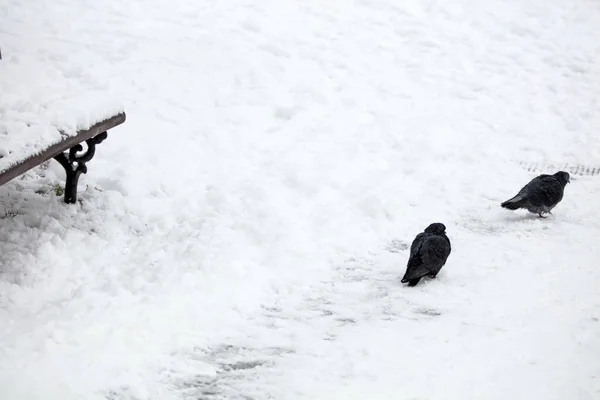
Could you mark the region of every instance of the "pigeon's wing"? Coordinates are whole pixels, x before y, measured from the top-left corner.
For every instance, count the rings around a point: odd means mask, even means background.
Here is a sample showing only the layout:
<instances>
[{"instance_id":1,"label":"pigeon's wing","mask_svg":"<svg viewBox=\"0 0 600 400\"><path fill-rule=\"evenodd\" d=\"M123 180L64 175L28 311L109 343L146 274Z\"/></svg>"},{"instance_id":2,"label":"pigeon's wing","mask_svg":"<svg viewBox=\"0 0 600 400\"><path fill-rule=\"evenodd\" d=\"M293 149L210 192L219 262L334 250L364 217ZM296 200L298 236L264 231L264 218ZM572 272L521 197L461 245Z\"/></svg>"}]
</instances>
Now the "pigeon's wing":
<instances>
[{"instance_id":1,"label":"pigeon's wing","mask_svg":"<svg viewBox=\"0 0 600 400\"><path fill-rule=\"evenodd\" d=\"M449 238L444 234L443 237L445 240L447 244L447 252L446 259L447 259L451 252L451 243Z\"/></svg>"},{"instance_id":2,"label":"pigeon's wing","mask_svg":"<svg viewBox=\"0 0 600 400\"><path fill-rule=\"evenodd\" d=\"M417 235L413 241L411 245L410 252L410 258L412 258L416 253L419 248L422 244L424 238L427 234L423 232Z\"/></svg>"},{"instance_id":3,"label":"pigeon's wing","mask_svg":"<svg viewBox=\"0 0 600 400\"><path fill-rule=\"evenodd\" d=\"M423 238L421 245L416 249L416 253L409 260L406 273L402 279L403 282L422 277L430 274L439 272L445 263L450 253L450 247L449 240L444 237L436 235L431 235Z\"/></svg>"},{"instance_id":4,"label":"pigeon's wing","mask_svg":"<svg viewBox=\"0 0 600 400\"><path fill-rule=\"evenodd\" d=\"M433 272L438 272L444 265L450 253L451 249L450 243L448 238L444 236L433 236L425 241L423 245L424 253L422 257L423 259L423 264L428 266L429 269Z\"/></svg>"},{"instance_id":5,"label":"pigeon's wing","mask_svg":"<svg viewBox=\"0 0 600 400\"><path fill-rule=\"evenodd\" d=\"M536 190L539 186L544 184L544 182L546 182L548 178L555 178L551 175L542 174L534 178L529 182L518 192L517 196L526 197L531 194L531 192Z\"/></svg>"},{"instance_id":6,"label":"pigeon's wing","mask_svg":"<svg viewBox=\"0 0 600 400\"><path fill-rule=\"evenodd\" d=\"M533 181L530 182L521 188L515 197L525 198L527 196L529 189L529 188Z\"/></svg>"},{"instance_id":7,"label":"pigeon's wing","mask_svg":"<svg viewBox=\"0 0 600 400\"><path fill-rule=\"evenodd\" d=\"M422 259L420 254L424 240L429 234L422 232L417 235L413 241L411 245L410 254L405 274L401 281L402 282L408 282L414 274L414 271L420 267L422 263Z\"/></svg>"},{"instance_id":8,"label":"pigeon's wing","mask_svg":"<svg viewBox=\"0 0 600 400\"><path fill-rule=\"evenodd\" d=\"M529 196L532 191L534 191L538 184L540 177L537 177L533 179L520 189L518 193L513 197L501 203L502 208L503 207L511 210L515 210L521 208L526 208L530 206L529 200Z\"/></svg>"},{"instance_id":9,"label":"pigeon's wing","mask_svg":"<svg viewBox=\"0 0 600 400\"><path fill-rule=\"evenodd\" d=\"M550 207L555 205L563 198L564 189L560 182L552 176L548 176L548 178L540 181L529 193L529 201L535 206L543 206Z\"/></svg>"},{"instance_id":10,"label":"pigeon's wing","mask_svg":"<svg viewBox=\"0 0 600 400\"><path fill-rule=\"evenodd\" d=\"M546 197L546 201L545 205L550 207L554 206L559 203L562 199L564 194L564 188L558 181L557 184L547 188L545 188L544 193Z\"/></svg>"}]
</instances>

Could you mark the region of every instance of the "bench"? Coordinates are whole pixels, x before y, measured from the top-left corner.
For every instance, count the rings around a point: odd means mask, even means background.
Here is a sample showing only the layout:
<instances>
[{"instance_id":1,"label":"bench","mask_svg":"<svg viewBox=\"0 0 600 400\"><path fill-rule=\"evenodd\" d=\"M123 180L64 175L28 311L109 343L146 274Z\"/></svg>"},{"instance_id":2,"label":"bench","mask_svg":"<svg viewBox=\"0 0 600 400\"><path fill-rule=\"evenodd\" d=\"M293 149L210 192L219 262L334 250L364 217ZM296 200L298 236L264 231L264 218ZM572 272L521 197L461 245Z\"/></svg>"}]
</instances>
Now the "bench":
<instances>
[{"instance_id":1,"label":"bench","mask_svg":"<svg viewBox=\"0 0 600 400\"><path fill-rule=\"evenodd\" d=\"M43 81L28 92L19 81L22 66L17 63L10 65L2 61L0 72L0 79L3 71L7 77L4 81L0 80L0 92L4 91L0 97L0 186L52 158L59 162L65 170L66 176L64 195L65 203L72 204L77 202L77 188L80 175L87 172L87 163L94 157L97 145L107 138L107 131L125 122L126 116L121 107L111 102L103 102L93 94L82 92L77 88L60 92L62 82L56 82L57 78L47 83L43 76L38 78ZM35 80L37 74L26 75L27 79ZM46 90L48 85L53 85L52 89L58 89L59 94L53 90ZM82 145L85 141L86 149Z\"/></svg>"},{"instance_id":2,"label":"bench","mask_svg":"<svg viewBox=\"0 0 600 400\"><path fill-rule=\"evenodd\" d=\"M87 173L87 164L95 154L96 146L106 139L108 130L121 124L125 121L126 117L125 113L121 113L95 124L88 129L79 131L73 136L66 136L60 141L51 144L40 152L19 159L7 168L0 171L0 186L46 161L53 158L62 165L66 173L66 180L64 194L64 202L70 204L77 202L77 190L79 177L83 173ZM87 149L83 152L83 146L80 144L85 141ZM0 156L0 161L4 157Z\"/></svg>"}]
</instances>

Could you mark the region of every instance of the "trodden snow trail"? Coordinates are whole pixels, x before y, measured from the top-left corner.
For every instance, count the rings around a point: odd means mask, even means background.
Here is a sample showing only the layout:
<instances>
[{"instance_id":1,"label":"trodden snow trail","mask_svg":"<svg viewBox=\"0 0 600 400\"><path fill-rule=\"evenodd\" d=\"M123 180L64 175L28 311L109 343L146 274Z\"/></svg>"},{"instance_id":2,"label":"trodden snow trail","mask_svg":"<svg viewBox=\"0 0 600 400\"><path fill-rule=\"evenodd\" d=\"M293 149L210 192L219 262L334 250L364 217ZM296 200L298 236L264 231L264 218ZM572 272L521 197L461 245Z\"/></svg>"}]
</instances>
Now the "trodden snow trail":
<instances>
[{"instance_id":1,"label":"trodden snow trail","mask_svg":"<svg viewBox=\"0 0 600 400\"><path fill-rule=\"evenodd\" d=\"M81 202L69 208L54 194L63 172L51 162L0 188L0 360L0 399L104 400L261 399L598 399L600 366L598 236L600 225L595 206L600 183L597 176L576 176L566 189L565 198L546 220L498 209L500 204L541 171L529 172L518 165L597 165L600 154L598 109L600 88L600 6L592 0L503 0L491 4L473 0L345 1L211 1L9 0L0 4L2 61L50 65L75 85L92 81L126 103L127 123L110 132L81 181ZM411 241L429 222L445 222L454 250L438 278L410 289L399 284Z\"/></svg>"},{"instance_id":2,"label":"trodden snow trail","mask_svg":"<svg viewBox=\"0 0 600 400\"><path fill-rule=\"evenodd\" d=\"M216 375L179 383L186 398L217 399L265 399L270 398L305 399L399 399L503 399L507 398L596 399L600 390L597 374L599 363L595 356L599 338L598 297L592 295L600 274L591 264L598 252L583 238L597 231L598 225L578 227L576 236L564 236L564 231L573 231L574 220L562 216L545 220L533 217L512 216L494 211L486 221L462 220L449 223L451 238L456 245L450 262L435 280L425 280L413 289L399 283L407 257L409 242L395 240L364 258L348 259L337 267L333 279L293 288L273 298L262 314L253 317L243 334L224 337L221 343L194 355L221 366ZM583 217L592 210L584 206L577 217ZM572 263L573 254L589 263ZM530 257L531 249L536 249L535 257ZM486 249L502 248L497 253Z\"/></svg>"}]
</instances>

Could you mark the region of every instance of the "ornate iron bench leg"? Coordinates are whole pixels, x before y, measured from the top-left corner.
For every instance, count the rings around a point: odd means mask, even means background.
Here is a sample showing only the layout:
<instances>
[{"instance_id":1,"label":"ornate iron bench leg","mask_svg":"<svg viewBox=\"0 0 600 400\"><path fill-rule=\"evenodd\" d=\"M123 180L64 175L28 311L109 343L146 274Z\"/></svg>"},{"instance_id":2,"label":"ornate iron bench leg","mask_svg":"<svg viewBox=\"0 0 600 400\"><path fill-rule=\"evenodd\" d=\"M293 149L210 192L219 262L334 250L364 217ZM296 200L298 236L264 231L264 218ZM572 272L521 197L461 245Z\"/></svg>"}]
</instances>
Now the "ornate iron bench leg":
<instances>
[{"instance_id":1,"label":"ornate iron bench leg","mask_svg":"<svg viewBox=\"0 0 600 400\"><path fill-rule=\"evenodd\" d=\"M86 139L87 149L84 153L78 154L83 151L83 146L79 144L73 147L68 152L63 152L54 157L63 167L66 173L66 180L64 198L65 203L74 204L77 200L77 189L79 177L82 173L87 173L87 168L86 163L92 159L95 153L95 146L107 138L107 132L103 132L87 140Z\"/></svg>"}]
</instances>

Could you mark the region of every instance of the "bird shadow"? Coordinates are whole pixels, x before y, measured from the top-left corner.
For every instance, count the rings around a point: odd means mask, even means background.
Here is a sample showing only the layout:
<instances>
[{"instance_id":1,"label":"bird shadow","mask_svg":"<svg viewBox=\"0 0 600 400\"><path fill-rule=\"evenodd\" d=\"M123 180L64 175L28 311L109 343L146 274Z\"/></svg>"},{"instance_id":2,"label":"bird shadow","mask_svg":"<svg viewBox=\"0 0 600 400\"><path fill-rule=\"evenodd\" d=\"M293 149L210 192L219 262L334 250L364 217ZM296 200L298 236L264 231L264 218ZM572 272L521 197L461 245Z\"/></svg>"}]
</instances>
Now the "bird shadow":
<instances>
[{"instance_id":1,"label":"bird shadow","mask_svg":"<svg viewBox=\"0 0 600 400\"><path fill-rule=\"evenodd\" d=\"M552 216L552 214L542 217L539 216L535 214L517 214L509 215L501 217L501 221L502 220L506 222L512 222L533 221L537 220L542 221L546 221L555 219L553 214Z\"/></svg>"}]
</instances>

